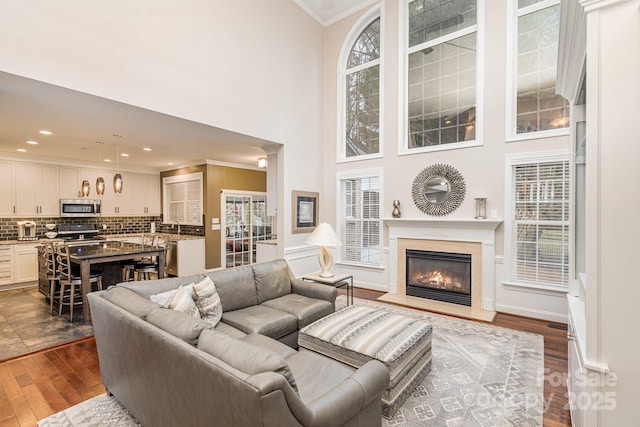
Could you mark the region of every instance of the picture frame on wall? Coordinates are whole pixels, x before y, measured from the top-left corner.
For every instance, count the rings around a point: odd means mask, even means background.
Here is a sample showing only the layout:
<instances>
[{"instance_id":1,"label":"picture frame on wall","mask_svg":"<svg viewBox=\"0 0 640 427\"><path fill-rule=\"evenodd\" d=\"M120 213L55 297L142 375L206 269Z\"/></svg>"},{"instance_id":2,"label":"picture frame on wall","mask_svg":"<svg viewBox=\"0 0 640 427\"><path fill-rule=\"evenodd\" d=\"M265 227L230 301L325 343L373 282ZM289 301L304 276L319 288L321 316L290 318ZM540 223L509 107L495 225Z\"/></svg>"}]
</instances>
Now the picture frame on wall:
<instances>
[{"instance_id":1,"label":"picture frame on wall","mask_svg":"<svg viewBox=\"0 0 640 427\"><path fill-rule=\"evenodd\" d=\"M295 191L292 191L292 234L303 233L309 233L313 231L318 224L319 200L319 193L315 192Z\"/></svg>"}]
</instances>

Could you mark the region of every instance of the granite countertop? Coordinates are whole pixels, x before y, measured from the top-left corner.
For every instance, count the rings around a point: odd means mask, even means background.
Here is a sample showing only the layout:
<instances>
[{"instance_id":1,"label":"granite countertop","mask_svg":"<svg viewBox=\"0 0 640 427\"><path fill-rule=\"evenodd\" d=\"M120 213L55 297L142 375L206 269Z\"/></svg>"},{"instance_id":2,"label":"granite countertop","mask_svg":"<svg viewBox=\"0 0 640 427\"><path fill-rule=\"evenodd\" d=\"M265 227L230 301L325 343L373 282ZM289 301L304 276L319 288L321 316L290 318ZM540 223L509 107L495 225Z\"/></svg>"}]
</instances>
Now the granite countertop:
<instances>
[{"instance_id":1,"label":"granite countertop","mask_svg":"<svg viewBox=\"0 0 640 427\"><path fill-rule=\"evenodd\" d=\"M165 238L174 241L181 240L204 239L204 236L183 234L177 235L179 234L165 233L154 233L161 238ZM100 235L108 240L110 238L124 238L141 236L142 234L151 235L151 233L131 233L127 234L116 234Z\"/></svg>"},{"instance_id":2,"label":"granite countertop","mask_svg":"<svg viewBox=\"0 0 640 427\"><path fill-rule=\"evenodd\" d=\"M276 245L277 245L277 240L275 239L271 239L269 240L262 240L256 241L256 244Z\"/></svg>"}]
</instances>

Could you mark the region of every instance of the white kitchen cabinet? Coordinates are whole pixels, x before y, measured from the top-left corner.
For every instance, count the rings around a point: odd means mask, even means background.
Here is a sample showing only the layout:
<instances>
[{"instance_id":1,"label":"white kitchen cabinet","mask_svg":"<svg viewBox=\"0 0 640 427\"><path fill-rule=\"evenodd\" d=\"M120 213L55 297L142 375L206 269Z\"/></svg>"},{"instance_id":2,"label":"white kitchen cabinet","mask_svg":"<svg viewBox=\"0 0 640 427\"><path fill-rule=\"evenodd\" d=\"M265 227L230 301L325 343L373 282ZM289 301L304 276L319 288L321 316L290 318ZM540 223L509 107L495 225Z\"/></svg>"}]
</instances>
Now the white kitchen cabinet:
<instances>
[{"instance_id":1,"label":"white kitchen cabinet","mask_svg":"<svg viewBox=\"0 0 640 427\"><path fill-rule=\"evenodd\" d=\"M9 161L0 161L0 181L4 185L0 185L0 215L5 216L9 216L14 215L15 202L14 201L14 185L13 162Z\"/></svg>"},{"instance_id":2,"label":"white kitchen cabinet","mask_svg":"<svg viewBox=\"0 0 640 427\"><path fill-rule=\"evenodd\" d=\"M21 163L17 162L14 169L15 179L15 214L19 216L50 216L59 214L59 196L58 189L59 175L58 166L53 165L30 163Z\"/></svg>"},{"instance_id":3,"label":"white kitchen cabinet","mask_svg":"<svg viewBox=\"0 0 640 427\"><path fill-rule=\"evenodd\" d=\"M38 248L41 244L37 243L31 244L22 243L13 245L13 283L20 283L36 281L38 280Z\"/></svg>"},{"instance_id":4,"label":"white kitchen cabinet","mask_svg":"<svg viewBox=\"0 0 640 427\"><path fill-rule=\"evenodd\" d=\"M79 168L74 167L60 166L59 169L59 199L72 199L80 196L80 186L81 188L80 172ZM95 180L92 185L92 188L95 184Z\"/></svg>"},{"instance_id":5,"label":"white kitchen cabinet","mask_svg":"<svg viewBox=\"0 0 640 427\"><path fill-rule=\"evenodd\" d=\"M168 241L167 248L166 273L175 276L185 276L203 273L205 269L205 242L204 238L189 238L181 239L179 238Z\"/></svg>"},{"instance_id":6,"label":"white kitchen cabinet","mask_svg":"<svg viewBox=\"0 0 640 427\"><path fill-rule=\"evenodd\" d=\"M117 204L116 195L113 190L113 177L116 172L112 170L92 168L85 168L80 171L79 182L85 179L89 181L90 187L89 198L92 198L101 200L101 214L105 216L112 216L117 214ZM95 184L98 177L102 177L105 182L105 190L103 195L97 195L95 188Z\"/></svg>"},{"instance_id":7,"label":"white kitchen cabinet","mask_svg":"<svg viewBox=\"0 0 640 427\"><path fill-rule=\"evenodd\" d=\"M159 175L145 174L132 174L133 185L134 203L132 214L139 215L160 215L160 179Z\"/></svg>"},{"instance_id":8,"label":"white kitchen cabinet","mask_svg":"<svg viewBox=\"0 0 640 427\"><path fill-rule=\"evenodd\" d=\"M13 283L13 270L12 265L13 253L13 249L12 245L0 245L0 288L4 286L9 285Z\"/></svg>"}]
</instances>

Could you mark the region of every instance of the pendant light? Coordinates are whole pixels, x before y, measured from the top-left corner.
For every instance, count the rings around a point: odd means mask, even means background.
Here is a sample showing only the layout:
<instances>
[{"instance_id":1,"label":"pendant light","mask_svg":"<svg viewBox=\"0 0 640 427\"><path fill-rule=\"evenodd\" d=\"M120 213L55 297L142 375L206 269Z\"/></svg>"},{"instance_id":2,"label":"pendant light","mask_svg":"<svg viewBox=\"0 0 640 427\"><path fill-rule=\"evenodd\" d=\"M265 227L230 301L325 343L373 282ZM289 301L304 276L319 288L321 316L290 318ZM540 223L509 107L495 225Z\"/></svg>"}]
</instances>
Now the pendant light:
<instances>
[{"instance_id":1,"label":"pendant light","mask_svg":"<svg viewBox=\"0 0 640 427\"><path fill-rule=\"evenodd\" d=\"M122 192L123 186L123 179L120 173L119 172L119 143L120 142L116 141L117 152L116 163L117 163L116 172L113 179L113 184L114 192L118 194ZM122 136L120 135L114 134L113 136L117 138L122 138Z\"/></svg>"},{"instance_id":2,"label":"pendant light","mask_svg":"<svg viewBox=\"0 0 640 427\"><path fill-rule=\"evenodd\" d=\"M105 182L103 177L99 176L96 180L96 185L95 190L96 188L96 194L101 197L104 193L105 189ZM102 164L101 153L99 150L99 162L98 166L100 167ZM95 143L103 143L99 141L98 141Z\"/></svg>"},{"instance_id":3,"label":"pendant light","mask_svg":"<svg viewBox=\"0 0 640 427\"><path fill-rule=\"evenodd\" d=\"M88 197L90 190L90 185L88 180L83 180L81 188L82 196L84 197Z\"/></svg>"}]
</instances>

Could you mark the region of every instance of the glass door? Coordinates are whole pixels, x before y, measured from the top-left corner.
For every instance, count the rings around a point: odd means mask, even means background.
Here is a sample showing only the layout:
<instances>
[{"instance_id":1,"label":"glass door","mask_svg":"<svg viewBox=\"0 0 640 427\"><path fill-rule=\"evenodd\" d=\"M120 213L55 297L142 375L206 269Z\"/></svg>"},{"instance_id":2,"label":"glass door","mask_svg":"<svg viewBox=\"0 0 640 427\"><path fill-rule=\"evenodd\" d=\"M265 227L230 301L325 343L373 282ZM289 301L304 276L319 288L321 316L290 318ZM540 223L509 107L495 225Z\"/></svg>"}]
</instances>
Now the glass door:
<instances>
[{"instance_id":1,"label":"glass door","mask_svg":"<svg viewBox=\"0 0 640 427\"><path fill-rule=\"evenodd\" d=\"M222 196L224 209L222 226L225 233L222 264L227 268L255 263L256 257L256 241L271 239L271 226L272 218L266 215L266 193L223 192Z\"/></svg>"}]
</instances>

